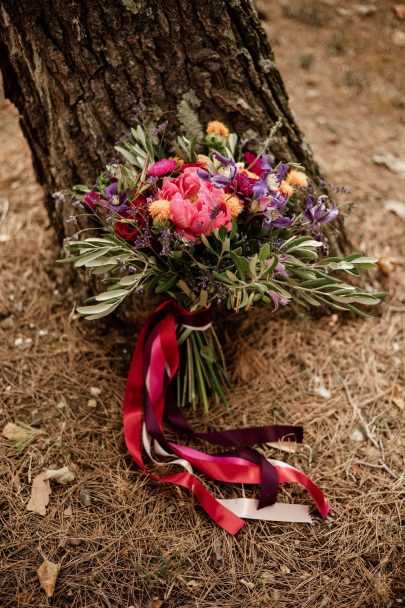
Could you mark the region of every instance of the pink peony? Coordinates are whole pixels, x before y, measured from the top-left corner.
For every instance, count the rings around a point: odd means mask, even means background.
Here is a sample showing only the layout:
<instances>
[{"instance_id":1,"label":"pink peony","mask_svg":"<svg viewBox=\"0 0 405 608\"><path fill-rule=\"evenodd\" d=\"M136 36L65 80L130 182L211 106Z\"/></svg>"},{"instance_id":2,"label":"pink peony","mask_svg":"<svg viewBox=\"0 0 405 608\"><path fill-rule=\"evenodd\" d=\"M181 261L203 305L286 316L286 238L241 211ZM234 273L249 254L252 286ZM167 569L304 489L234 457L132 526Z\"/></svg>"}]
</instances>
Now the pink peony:
<instances>
[{"instance_id":1,"label":"pink peony","mask_svg":"<svg viewBox=\"0 0 405 608\"><path fill-rule=\"evenodd\" d=\"M210 235L212 231L223 225L230 231L232 220L230 210L224 202L224 190L213 187L211 183L203 181L198 175L196 166L188 168L177 178L165 178L162 187L157 194L157 198L170 201L170 210L173 223L178 230L183 232L186 237L193 240L201 234Z\"/></svg>"},{"instance_id":2,"label":"pink peony","mask_svg":"<svg viewBox=\"0 0 405 608\"><path fill-rule=\"evenodd\" d=\"M177 164L175 160L171 159L163 159L153 163L150 167L148 171L148 177L161 177L167 174L173 172L177 168Z\"/></svg>"}]
</instances>

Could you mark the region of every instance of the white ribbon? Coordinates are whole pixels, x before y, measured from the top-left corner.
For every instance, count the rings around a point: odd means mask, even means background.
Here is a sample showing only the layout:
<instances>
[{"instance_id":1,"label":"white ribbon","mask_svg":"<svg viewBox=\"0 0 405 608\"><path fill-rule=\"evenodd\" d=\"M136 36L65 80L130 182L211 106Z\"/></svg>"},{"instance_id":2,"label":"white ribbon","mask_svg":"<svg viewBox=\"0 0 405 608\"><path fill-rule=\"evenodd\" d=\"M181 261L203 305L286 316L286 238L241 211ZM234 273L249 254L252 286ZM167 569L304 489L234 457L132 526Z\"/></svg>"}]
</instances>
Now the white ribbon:
<instances>
[{"instance_id":1,"label":"white ribbon","mask_svg":"<svg viewBox=\"0 0 405 608\"><path fill-rule=\"evenodd\" d=\"M297 504L278 503L258 509L258 500L246 498L233 498L229 499L217 499L217 501L238 517L266 521L273 521L299 523L313 523L309 513L308 506ZM173 458L172 460L163 462L156 460L152 455L152 441L150 436L146 429L145 423L143 424L142 435L142 441L145 451L154 463L159 466L166 466L177 465L181 466L193 475L193 469L191 465L187 460L174 457L174 455L168 452L155 440L153 442L154 451L160 456ZM269 463L287 466L290 466L283 462L269 459Z\"/></svg>"}]
</instances>

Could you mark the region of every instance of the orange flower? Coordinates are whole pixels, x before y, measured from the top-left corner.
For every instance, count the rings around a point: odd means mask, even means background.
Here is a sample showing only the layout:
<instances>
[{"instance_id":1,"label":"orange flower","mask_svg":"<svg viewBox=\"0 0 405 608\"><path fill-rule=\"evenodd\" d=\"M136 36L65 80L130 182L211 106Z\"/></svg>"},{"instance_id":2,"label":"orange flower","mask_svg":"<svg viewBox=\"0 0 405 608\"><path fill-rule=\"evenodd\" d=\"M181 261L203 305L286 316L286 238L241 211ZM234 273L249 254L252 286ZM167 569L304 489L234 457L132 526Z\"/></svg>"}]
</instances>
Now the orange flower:
<instances>
[{"instance_id":1,"label":"orange flower","mask_svg":"<svg viewBox=\"0 0 405 608\"><path fill-rule=\"evenodd\" d=\"M259 176L255 173L245 168L240 168L239 171L240 173L244 173L245 174L251 179L258 180L259 178Z\"/></svg>"},{"instance_id":2,"label":"orange flower","mask_svg":"<svg viewBox=\"0 0 405 608\"><path fill-rule=\"evenodd\" d=\"M239 198L233 195L229 196L225 195L224 200L226 206L229 210L231 215L231 218L234 219L243 211L243 205Z\"/></svg>"},{"instance_id":3,"label":"orange flower","mask_svg":"<svg viewBox=\"0 0 405 608\"><path fill-rule=\"evenodd\" d=\"M300 187L307 187L308 185L308 178L304 172L294 169L292 169L289 173L286 180L290 185Z\"/></svg>"},{"instance_id":4,"label":"orange flower","mask_svg":"<svg viewBox=\"0 0 405 608\"><path fill-rule=\"evenodd\" d=\"M149 204L149 212L153 219L159 222L168 221L171 217L170 204L169 200L162 199L158 199Z\"/></svg>"},{"instance_id":5,"label":"orange flower","mask_svg":"<svg viewBox=\"0 0 405 608\"><path fill-rule=\"evenodd\" d=\"M280 185L279 190L283 195L290 196L293 194L294 190L293 186L288 183L286 182L288 181L283 180Z\"/></svg>"},{"instance_id":6,"label":"orange flower","mask_svg":"<svg viewBox=\"0 0 405 608\"><path fill-rule=\"evenodd\" d=\"M229 131L228 127L221 122L215 120L208 123L206 131L208 135L218 135L225 138L229 136Z\"/></svg>"},{"instance_id":7,"label":"orange flower","mask_svg":"<svg viewBox=\"0 0 405 608\"><path fill-rule=\"evenodd\" d=\"M170 157L170 160L174 160L179 166L181 166L183 165L185 161L182 158L178 156L173 156L175 157Z\"/></svg>"}]
</instances>

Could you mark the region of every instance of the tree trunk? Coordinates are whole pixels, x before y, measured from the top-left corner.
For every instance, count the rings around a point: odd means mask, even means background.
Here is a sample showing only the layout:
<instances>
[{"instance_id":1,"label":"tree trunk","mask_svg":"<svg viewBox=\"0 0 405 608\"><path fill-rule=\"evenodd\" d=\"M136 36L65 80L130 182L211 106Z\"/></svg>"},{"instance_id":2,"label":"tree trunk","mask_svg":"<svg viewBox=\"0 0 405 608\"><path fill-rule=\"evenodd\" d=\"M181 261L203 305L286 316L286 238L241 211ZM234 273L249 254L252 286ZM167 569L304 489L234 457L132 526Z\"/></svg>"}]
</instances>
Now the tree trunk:
<instances>
[{"instance_id":1,"label":"tree trunk","mask_svg":"<svg viewBox=\"0 0 405 608\"><path fill-rule=\"evenodd\" d=\"M39 182L44 186L49 217L61 239L67 232L63 210L57 207L51 195L54 191L71 187L75 183L92 182L112 152L114 142L128 131L143 108L154 117L167 119L173 132L193 132L212 118L223 120L239 133L249 130L261 135L267 135L276 122L281 123L272 140L271 151L277 160L294 160L303 163L312 175L319 173L309 147L298 128L290 111L286 92L265 34L251 0L206 0L202 2L183 0L85 0L43 0L30 1L1 0L0 61L6 94L17 106L21 114L21 124L32 151L34 166Z\"/></svg>"}]
</instances>

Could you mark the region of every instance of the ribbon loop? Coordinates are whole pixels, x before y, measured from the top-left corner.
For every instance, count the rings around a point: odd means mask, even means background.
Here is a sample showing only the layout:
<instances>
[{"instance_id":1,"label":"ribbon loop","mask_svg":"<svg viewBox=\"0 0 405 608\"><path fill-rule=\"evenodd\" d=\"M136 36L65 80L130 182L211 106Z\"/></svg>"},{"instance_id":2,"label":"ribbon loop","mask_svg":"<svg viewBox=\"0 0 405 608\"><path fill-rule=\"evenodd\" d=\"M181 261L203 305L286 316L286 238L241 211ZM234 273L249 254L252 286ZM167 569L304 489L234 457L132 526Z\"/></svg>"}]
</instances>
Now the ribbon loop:
<instances>
[{"instance_id":1,"label":"ribbon loop","mask_svg":"<svg viewBox=\"0 0 405 608\"><path fill-rule=\"evenodd\" d=\"M278 483L294 481L306 487L322 515L326 515L330 508L320 489L307 477L295 468L280 462L268 460L249 446L284 439L301 442L303 437L302 427L279 425L194 433L173 400L172 382L178 370L179 354L176 331L178 323L193 330L204 331L211 324L211 312L209 308L190 312L171 299L165 302L152 313L142 328L137 341L129 372L124 401L123 417L125 442L131 455L142 470L156 480L175 484L188 489L197 497L207 514L219 525L233 535L245 524L238 514L244 511L261 520L260 513L263 509L263 519L271 519L271 504L278 508L272 509L278 522L283 520L283 505L275 505ZM240 502L232 503L233 499L220 501L213 497L193 473L193 466L214 480L232 483L259 484L261 488L258 503L251 501L243 507ZM217 454L207 454L199 450L168 441L163 434L163 420L165 415L174 427L192 436L220 446L235 448L229 452ZM156 452L163 457L175 456L171 463L182 466L186 471L161 477L152 474L143 461L142 444L151 458L151 438L153 438ZM296 508L287 510L291 515L291 521L309 521L306 507L298 505L284 505Z\"/></svg>"}]
</instances>

